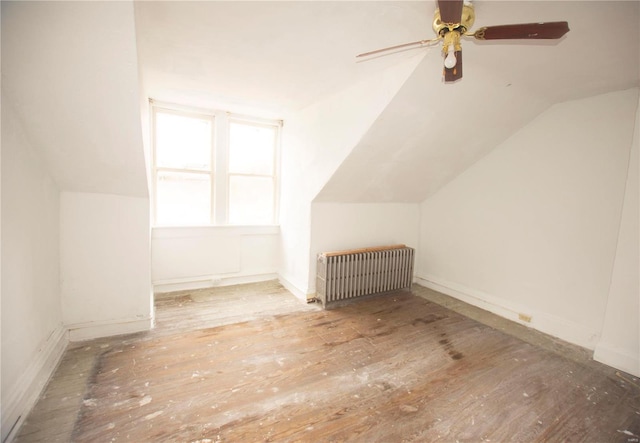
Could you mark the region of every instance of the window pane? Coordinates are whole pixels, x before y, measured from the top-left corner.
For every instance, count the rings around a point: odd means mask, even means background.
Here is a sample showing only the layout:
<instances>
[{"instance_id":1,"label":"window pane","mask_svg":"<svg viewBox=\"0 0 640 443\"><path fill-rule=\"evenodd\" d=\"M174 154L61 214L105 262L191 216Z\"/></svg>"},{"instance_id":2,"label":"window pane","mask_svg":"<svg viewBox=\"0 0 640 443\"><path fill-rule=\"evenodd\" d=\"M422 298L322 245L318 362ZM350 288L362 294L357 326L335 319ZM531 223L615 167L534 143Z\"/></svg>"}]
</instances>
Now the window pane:
<instances>
[{"instance_id":1,"label":"window pane","mask_svg":"<svg viewBox=\"0 0 640 443\"><path fill-rule=\"evenodd\" d=\"M247 224L251 225L262 224L270 224L274 222L274 188L272 178L262 177L231 176L229 184L229 224Z\"/></svg>"},{"instance_id":2,"label":"window pane","mask_svg":"<svg viewBox=\"0 0 640 443\"><path fill-rule=\"evenodd\" d=\"M276 135L276 128L240 123L230 123L230 132L229 172L234 173L271 175L273 170Z\"/></svg>"},{"instance_id":3,"label":"window pane","mask_svg":"<svg viewBox=\"0 0 640 443\"><path fill-rule=\"evenodd\" d=\"M212 129L210 120L167 113L156 112L156 166L184 169L209 170L211 166L211 135Z\"/></svg>"},{"instance_id":4,"label":"window pane","mask_svg":"<svg viewBox=\"0 0 640 443\"><path fill-rule=\"evenodd\" d=\"M210 223L210 201L211 185L209 175L205 174L196 174L159 171L157 175L156 198L156 224L161 225L201 225Z\"/></svg>"}]
</instances>

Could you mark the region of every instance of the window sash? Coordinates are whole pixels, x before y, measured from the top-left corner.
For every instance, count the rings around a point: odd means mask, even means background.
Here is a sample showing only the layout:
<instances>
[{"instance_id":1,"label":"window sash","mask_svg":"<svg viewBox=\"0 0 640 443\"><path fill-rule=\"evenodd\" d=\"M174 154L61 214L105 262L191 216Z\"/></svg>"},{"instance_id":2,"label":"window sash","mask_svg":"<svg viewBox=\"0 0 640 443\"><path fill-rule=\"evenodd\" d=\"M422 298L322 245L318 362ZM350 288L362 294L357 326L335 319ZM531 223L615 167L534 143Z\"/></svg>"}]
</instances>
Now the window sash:
<instances>
[{"instance_id":1,"label":"window sash","mask_svg":"<svg viewBox=\"0 0 640 443\"><path fill-rule=\"evenodd\" d=\"M277 224L279 199L278 185L281 121L277 121L217 111L200 110L174 105L154 102L150 100L151 108L152 138L151 166L153 179L152 188L153 197L152 201L153 221L155 226L190 226L194 224L159 224L158 209L158 176L167 173L187 173L208 175L210 183L209 203L210 211L208 222L203 224L208 226L233 225L251 225L255 226ZM156 138L157 134L156 119L156 112L166 113L211 121L211 129L210 170L161 166L156 165ZM274 136L270 168L272 174L260 174L236 172L230 172L230 127L234 123L262 128L274 129ZM233 176L242 177L270 178L270 194L272 199L270 221L266 222L264 217L259 223L251 223L234 224L230 218L231 181Z\"/></svg>"},{"instance_id":2,"label":"window sash","mask_svg":"<svg viewBox=\"0 0 640 443\"><path fill-rule=\"evenodd\" d=\"M194 172L158 171L156 186L156 200L162 203L157 207L156 218L164 225L197 225L206 224L210 221L211 207L211 175Z\"/></svg>"}]
</instances>

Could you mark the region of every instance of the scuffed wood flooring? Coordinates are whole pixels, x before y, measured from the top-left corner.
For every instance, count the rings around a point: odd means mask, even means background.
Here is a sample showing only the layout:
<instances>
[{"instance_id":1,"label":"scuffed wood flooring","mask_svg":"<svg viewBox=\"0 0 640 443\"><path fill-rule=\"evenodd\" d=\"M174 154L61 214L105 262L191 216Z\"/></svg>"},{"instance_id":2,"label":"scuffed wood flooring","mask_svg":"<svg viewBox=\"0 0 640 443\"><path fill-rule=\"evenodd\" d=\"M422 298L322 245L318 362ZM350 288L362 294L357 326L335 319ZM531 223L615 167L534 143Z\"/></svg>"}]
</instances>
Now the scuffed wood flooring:
<instances>
[{"instance_id":1,"label":"scuffed wood flooring","mask_svg":"<svg viewBox=\"0 0 640 443\"><path fill-rule=\"evenodd\" d=\"M504 329L468 317L427 299L441 296L419 288L357 302L329 312L299 303L276 284L248 285L224 296L214 291L173 294L156 300L158 328L150 333L102 340L71 347L65 355L93 355L67 440L81 442L247 442L270 441L312 442L555 441L636 441L640 431L640 390L637 379L599 364L553 351L558 345L540 346L511 335ZM41 432L46 415L36 408L23 427L18 441L55 441ZM261 292L283 302L282 312L255 312ZM55 397L56 380L71 376L57 371L44 399Z\"/></svg>"}]
</instances>

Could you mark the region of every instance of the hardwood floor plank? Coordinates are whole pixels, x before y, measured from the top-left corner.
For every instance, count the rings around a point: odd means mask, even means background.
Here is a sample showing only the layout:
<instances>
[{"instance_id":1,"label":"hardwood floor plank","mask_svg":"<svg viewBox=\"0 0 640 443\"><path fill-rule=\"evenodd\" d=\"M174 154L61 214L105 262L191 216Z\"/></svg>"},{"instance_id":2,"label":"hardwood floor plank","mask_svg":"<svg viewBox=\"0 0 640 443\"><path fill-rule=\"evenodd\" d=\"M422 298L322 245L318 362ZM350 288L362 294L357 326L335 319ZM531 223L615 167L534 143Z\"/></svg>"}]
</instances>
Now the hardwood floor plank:
<instances>
[{"instance_id":1,"label":"hardwood floor plank","mask_svg":"<svg viewBox=\"0 0 640 443\"><path fill-rule=\"evenodd\" d=\"M158 329L150 333L89 342L69 348L54 379L19 435L18 442L45 441L43 428L66 415L73 425L67 441L85 442L120 441L153 442L163 441L190 442L287 441L295 442L554 441L629 441L640 434L640 390L635 379L616 376L616 371L582 357L582 351L557 352L572 347L549 338L548 346L541 346L544 337L522 338L525 331L517 330L515 336L504 332L510 327L491 317L484 323L406 291L369 299L328 311L293 302L282 288L268 284L264 289L271 303L286 299L280 312L272 306L262 312L256 310L266 299L257 285L242 289L236 288L216 297L214 293L164 295L157 300ZM50 400L75 393L76 407L56 406ZM82 389L77 386L85 373Z\"/></svg>"}]
</instances>

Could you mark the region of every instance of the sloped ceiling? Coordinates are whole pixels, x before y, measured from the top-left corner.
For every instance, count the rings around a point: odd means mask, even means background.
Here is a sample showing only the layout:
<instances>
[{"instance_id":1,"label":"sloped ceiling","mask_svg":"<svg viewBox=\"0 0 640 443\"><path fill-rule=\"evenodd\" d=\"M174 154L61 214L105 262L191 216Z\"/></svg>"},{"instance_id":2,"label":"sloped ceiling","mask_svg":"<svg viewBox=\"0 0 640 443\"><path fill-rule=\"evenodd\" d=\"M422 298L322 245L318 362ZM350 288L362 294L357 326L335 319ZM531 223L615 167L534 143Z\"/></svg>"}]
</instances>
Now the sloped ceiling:
<instances>
[{"instance_id":1,"label":"sloped ceiling","mask_svg":"<svg viewBox=\"0 0 640 443\"><path fill-rule=\"evenodd\" d=\"M532 22L537 18L547 21L569 20L571 32L559 42L489 43L465 42L463 49L465 78L455 84L441 84L434 78L441 60L438 53L428 55L317 196L315 201L348 202L421 202L551 105L559 102L638 86L639 47L638 24L640 19L637 2L614 3L610 2L510 2L488 3L477 1L476 12L480 23ZM594 38L603 23L615 23L618 29L626 29L624 38L612 45L609 39Z\"/></svg>"},{"instance_id":2,"label":"sloped ceiling","mask_svg":"<svg viewBox=\"0 0 640 443\"><path fill-rule=\"evenodd\" d=\"M62 190L144 197L148 195L142 140L133 5L125 2L10 2L2 1L2 100L11 100L31 143L42 155L52 176Z\"/></svg>"}]
</instances>

